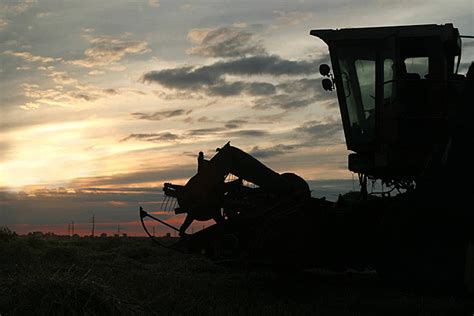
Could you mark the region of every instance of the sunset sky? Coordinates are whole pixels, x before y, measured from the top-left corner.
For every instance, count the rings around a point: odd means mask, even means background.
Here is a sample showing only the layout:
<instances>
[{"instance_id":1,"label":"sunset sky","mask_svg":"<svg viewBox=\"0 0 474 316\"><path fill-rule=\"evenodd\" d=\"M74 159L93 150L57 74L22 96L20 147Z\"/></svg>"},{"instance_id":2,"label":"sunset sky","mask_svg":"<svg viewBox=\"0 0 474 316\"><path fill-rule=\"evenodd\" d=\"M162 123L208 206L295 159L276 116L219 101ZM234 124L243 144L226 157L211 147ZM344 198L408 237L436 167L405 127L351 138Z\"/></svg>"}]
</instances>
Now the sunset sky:
<instances>
[{"instance_id":1,"label":"sunset sky","mask_svg":"<svg viewBox=\"0 0 474 316\"><path fill-rule=\"evenodd\" d=\"M120 224L123 233L143 234L138 224L138 204L150 210L159 210L163 182L183 183L195 173L197 153L202 150L209 159L227 141L253 155L278 172L294 172L309 180L317 195L325 191L344 192L351 189L352 175L347 169L347 154L335 94L323 92L318 71L319 63L328 62L327 48L322 41L309 35L310 29L434 23L454 23L462 34L474 35L474 4L473 0L433 1L404 0L264 1L244 1L106 0L102 1L22 0L0 0L0 225L6 225L21 233L38 230L66 233L68 222L75 220L77 232L88 234L91 216L95 214L98 232L113 233ZM182 219L163 214L178 226ZM464 62L474 60L472 52L463 57ZM472 47L472 41L464 46Z\"/></svg>"}]
</instances>

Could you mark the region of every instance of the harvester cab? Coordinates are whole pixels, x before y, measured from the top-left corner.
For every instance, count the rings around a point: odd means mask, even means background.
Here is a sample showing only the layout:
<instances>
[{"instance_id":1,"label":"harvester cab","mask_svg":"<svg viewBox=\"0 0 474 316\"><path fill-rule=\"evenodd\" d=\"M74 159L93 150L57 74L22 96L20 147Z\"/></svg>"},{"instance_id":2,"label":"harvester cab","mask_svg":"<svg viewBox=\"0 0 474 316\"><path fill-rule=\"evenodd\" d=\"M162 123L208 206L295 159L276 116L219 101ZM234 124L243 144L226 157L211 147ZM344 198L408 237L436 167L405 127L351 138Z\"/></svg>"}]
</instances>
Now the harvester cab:
<instances>
[{"instance_id":1,"label":"harvester cab","mask_svg":"<svg viewBox=\"0 0 474 316\"><path fill-rule=\"evenodd\" d=\"M327 90L336 90L348 149L354 152L349 155L348 162L349 170L372 178L390 182L416 181L434 154L443 152L450 140L450 115L457 110L465 76L457 75L461 51L461 40L458 30L451 24L363 28L311 30L310 34L320 38L328 45L333 68L332 73L328 65L321 65L320 72L324 76L323 87Z\"/></svg>"}]
</instances>

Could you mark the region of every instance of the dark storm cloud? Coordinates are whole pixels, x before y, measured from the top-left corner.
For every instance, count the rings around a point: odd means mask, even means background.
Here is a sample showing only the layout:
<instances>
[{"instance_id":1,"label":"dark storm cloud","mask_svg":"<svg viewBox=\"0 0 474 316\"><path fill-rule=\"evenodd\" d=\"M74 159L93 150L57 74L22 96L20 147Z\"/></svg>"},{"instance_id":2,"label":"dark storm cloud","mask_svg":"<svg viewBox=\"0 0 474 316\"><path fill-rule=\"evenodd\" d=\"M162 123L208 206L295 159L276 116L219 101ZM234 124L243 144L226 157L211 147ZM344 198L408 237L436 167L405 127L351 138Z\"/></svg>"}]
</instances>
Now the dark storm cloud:
<instances>
[{"instance_id":1,"label":"dark storm cloud","mask_svg":"<svg viewBox=\"0 0 474 316\"><path fill-rule=\"evenodd\" d=\"M224 131L227 129L220 127L216 127L214 128L210 128L194 129L187 132L186 135L191 136L205 136L219 133Z\"/></svg>"},{"instance_id":2,"label":"dark storm cloud","mask_svg":"<svg viewBox=\"0 0 474 316\"><path fill-rule=\"evenodd\" d=\"M305 107L317 101L313 98L305 96L307 95L280 94L274 96L259 99L254 102L254 108L259 109L264 109L272 107L278 107L284 109L295 109Z\"/></svg>"},{"instance_id":3,"label":"dark storm cloud","mask_svg":"<svg viewBox=\"0 0 474 316\"><path fill-rule=\"evenodd\" d=\"M285 81L275 86L278 93L262 98L260 98L254 101L254 107L258 109L264 109L272 107L278 107L287 110L302 108L312 104L319 103L331 100L336 100L336 95L333 93L327 92L322 89L320 78L312 79L303 78L303 79ZM324 105L327 108L333 108L336 103L332 102L325 102Z\"/></svg>"},{"instance_id":4,"label":"dark storm cloud","mask_svg":"<svg viewBox=\"0 0 474 316\"><path fill-rule=\"evenodd\" d=\"M310 79L304 78L302 79L289 81L279 84L277 87L286 93L306 93L304 94L313 93L319 93L322 91L321 84L321 79Z\"/></svg>"},{"instance_id":5,"label":"dark storm cloud","mask_svg":"<svg viewBox=\"0 0 474 316\"><path fill-rule=\"evenodd\" d=\"M235 129L239 128L248 123L249 123L249 120L241 118L229 120L227 121L222 121L212 118L210 118L206 116L202 116L197 119L194 119L190 117L187 117L184 121L187 123L192 124L195 122L199 123L212 124L223 124L223 128L218 128L218 131L225 130Z\"/></svg>"},{"instance_id":6,"label":"dark storm cloud","mask_svg":"<svg viewBox=\"0 0 474 316\"><path fill-rule=\"evenodd\" d=\"M270 158L295 152L299 150L303 150L317 146L330 145L343 143L342 125L338 119L327 118L327 122L312 121L304 122L301 126L294 129L291 133L292 144L279 144L267 147L254 146L248 153L257 158ZM252 136L263 136L267 134L260 135L256 134Z\"/></svg>"},{"instance_id":7,"label":"dark storm cloud","mask_svg":"<svg viewBox=\"0 0 474 316\"><path fill-rule=\"evenodd\" d=\"M274 94L276 91L276 87L272 84L264 82L252 82L247 87L249 96L250 95L257 96L270 95Z\"/></svg>"},{"instance_id":8,"label":"dark storm cloud","mask_svg":"<svg viewBox=\"0 0 474 316\"><path fill-rule=\"evenodd\" d=\"M229 129L234 129L238 128L247 123L248 123L248 121L243 119L236 119L234 120L230 120L226 122L224 126Z\"/></svg>"},{"instance_id":9,"label":"dark storm cloud","mask_svg":"<svg viewBox=\"0 0 474 316\"><path fill-rule=\"evenodd\" d=\"M335 96L322 96L320 79L300 79L288 81L278 84L266 82L251 82L238 80L233 82L226 81L225 76L229 75L246 77L257 75L272 76L276 78L283 76L295 76L315 74L319 65L319 60L287 60L275 55L265 55L263 56L253 56L218 62L207 66L195 67L183 67L145 73L142 78L143 82L152 83L157 83L165 87L182 92L186 91L190 93L196 92L219 97L229 97L245 95L257 97L253 104L255 108L265 109L271 107L279 107L285 109L295 109L305 107L316 102Z\"/></svg>"},{"instance_id":10,"label":"dark storm cloud","mask_svg":"<svg viewBox=\"0 0 474 316\"><path fill-rule=\"evenodd\" d=\"M203 67L198 68L188 67L180 67L182 68L168 69L157 71L151 71L144 74L142 80L147 83L157 83L167 88L183 90L196 90L204 86L214 85L219 81L221 74L217 73L211 69L203 69Z\"/></svg>"},{"instance_id":11,"label":"dark storm cloud","mask_svg":"<svg viewBox=\"0 0 474 316\"><path fill-rule=\"evenodd\" d=\"M267 131L255 129L241 130L231 130L233 126L228 127L213 127L209 128L193 129L186 132L182 136L167 132L159 133L153 133L131 134L119 141L122 142L131 140L135 140L151 142L164 142L171 141L178 142L184 139L204 137L207 136L213 136L221 138L228 138L241 137L245 138L252 137L262 137L268 135Z\"/></svg>"},{"instance_id":12,"label":"dark storm cloud","mask_svg":"<svg viewBox=\"0 0 474 316\"><path fill-rule=\"evenodd\" d=\"M301 145L289 145L279 144L274 146L263 148L256 146L251 149L249 153L256 158L267 158L281 155L286 154L292 152L297 149Z\"/></svg>"},{"instance_id":13,"label":"dark storm cloud","mask_svg":"<svg viewBox=\"0 0 474 316\"><path fill-rule=\"evenodd\" d=\"M151 133L135 134L131 134L128 136L120 140L120 142L122 142L134 139L136 140L140 140L152 142L159 142L176 141L180 139L181 138L177 135L169 132L165 132L161 133Z\"/></svg>"},{"instance_id":14,"label":"dark storm cloud","mask_svg":"<svg viewBox=\"0 0 474 316\"><path fill-rule=\"evenodd\" d=\"M276 89L274 85L269 83L261 82L254 82L250 83L239 81L235 82L229 83L224 83L209 87L208 92L211 95L224 97L240 95L245 93L249 95L254 96L270 95L275 93Z\"/></svg>"},{"instance_id":15,"label":"dark storm cloud","mask_svg":"<svg viewBox=\"0 0 474 316\"><path fill-rule=\"evenodd\" d=\"M222 138L241 137L260 137L268 135L268 132L263 130L245 130L229 131L228 132L229 128L223 127L214 127L216 128L211 128L197 129L191 130L186 133L187 136L210 136L215 135Z\"/></svg>"},{"instance_id":16,"label":"dark storm cloud","mask_svg":"<svg viewBox=\"0 0 474 316\"><path fill-rule=\"evenodd\" d=\"M119 91L115 89L110 88L108 89L104 89L101 91L105 94L110 95L115 95L119 94Z\"/></svg>"},{"instance_id":17,"label":"dark storm cloud","mask_svg":"<svg viewBox=\"0 0 474 316\"><path fill-rule=\"evenodd\" d=\"M249 55L261 55L265 53L265 50L261 43L256 39L253 33L241 28L231 27L219 27L221 28L207 29L192 29L188 34L188 39L196 45L187 51L190 54L198 55L206 57L241 57Z\"/></svg>"},{"instance_id":18,"label":"dark storm cloud","mask_svg":"<svg viewBox=\"0 0 474 316\"><path fill-rule=\"evenodd\" d=\"M276 55L263 55L259 56L254 56L228 61L218 62L210 66L205 66L200 69L207 71L211 71L221 74L244 75L270 75L274 76L291 75L306 75L316 73L319 66L319 62L315 60L308 61L304 60L299 61L283 59Z\"/></svg>"},{"instance_id":19,"label":"dark storm cloud","mask_svg":"<svg viewBox=\"0 0 474 316\"><path fill-rule=\"evenodd\" d=\"M157 83L168 88L175 89L194 90L221 85L225 83L223 77L226 75L238 75L243 76L262 75L279 76L288 75L292 76L301 75L308 75L316 73L319 63L317 60L308 61L304 60L299 61L287 60L275 55L267 55L263 56L256 56L246 57L228 61L217 62L208 66L194 67L185 67L148 72L143 75L142 80L147 83ZM273 90L269 84L265 83L264 85L253 84L252 91ZM233 88L238 89L241 82Z\"/></svg>"},{"instance_id":20,"label":"dark storm cloud","mask_svg":"<svg viewBox=\"0 0 474 316\"><path fill-rule=\"evenodd\" d=\"M261 137L265 136L269 134L267 131L261 130L241 130L237 131L234 131L225 133L224 136L227 137Z\"/></svg>"},{"instance_id":21,"label":"dark storm cloud","mask_svg":"<svg viewBox=\"0 0 474 316\"><path fill-rule=\"evenodd\" d=\"M310 145L314 145L335 144L343 142L342 133L342 123L338 120L331 120L328 122L312 121L306 122L299 127L295 129L295 132L305 135L307 139L306 144Z\"/></svg>"},{"instance_id":22,"label":"dark storm cloud","mask_svg":"<svg viewBox=\"0 0 474 316\"><path fill-rule=\"evenodd\" d=\"M137 119L148 120L158 121L163 119L168 118L186 115L192 112L192 110L176 109L177 110L172 110L156 112L152 113L143 113L139 112L131 113L132 116Z\"/></svg>"},{"instance_id":23,"label":"dark storm cloud","mask_svg":"<svg viewBox=\"0 0 474 316\"><path fill-rule=\"evenodd\" d=\"M238 95L242 94L245 88L245 83L240 81L229 83L224 83L209 87L208 92L211 95L225 97Z\"/></svg>"}]
</instances>

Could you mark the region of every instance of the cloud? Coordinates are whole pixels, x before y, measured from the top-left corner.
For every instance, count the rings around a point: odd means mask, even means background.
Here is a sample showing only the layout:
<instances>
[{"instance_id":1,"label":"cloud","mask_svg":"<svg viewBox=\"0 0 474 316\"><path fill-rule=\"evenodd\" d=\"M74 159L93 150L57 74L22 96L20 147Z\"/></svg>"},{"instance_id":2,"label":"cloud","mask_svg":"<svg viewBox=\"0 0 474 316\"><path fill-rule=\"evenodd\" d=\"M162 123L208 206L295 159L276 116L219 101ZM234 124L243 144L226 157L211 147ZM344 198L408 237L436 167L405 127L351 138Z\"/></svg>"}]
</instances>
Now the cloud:
<instances>
[{"instance_id":1,"label":"cloud","mask_svg":"<svg viewBox=\"0 0 474 316\"><path fill-rule=\"evenodd\" d=\"M277 107L288 110L302 108L312 104L318 103L328 108L333 108L337 103L328 101L335 101L336 97L334 93L329 93L323 90L321 86L321 79L308 78L286 81L276 85L276 90L280 92L263 98L259 98L254 101L254 108L259 109L265 109L273 107Z\"/></svg>"},{"instance_id":2,"label":"cloud","mask_svg":"<svg viewBox=\"0 0 474 316\"><path fill-rule=\"evenodd\" d=\"M176 109L177 110L172 110L156 112L152 113L143 113L139 112L131 113L132 116L137 119L147 120L158 121L167 118L175 117L189 114L193 111L192 110Z\"/></svg>"},{"instance_id":3,"label":"cloud","mask_svg":"<svg viewBox=\"0 0 474 316\"><path fill-rule=\"evenodd\" d=\"M237 82L227 83L225 82L209 87L208 92L211 95L224 97L233 96L239 95L243 93L245 89L245 83L241 81L235 81Z\"/></svg>"},{"instance_id":4,"label":"cloud","mask_svg":"<svg viewBox=\"0 0 474 316\"><path fill-rule=\"evenodd\" d=\"M265 136L269 134L266 130L243 130L229 131L229 128L225 127L215 127L213 128L194 129L185 133L187 137L211 136L215 136L221 138L245 137L243 138L251 137L260 137Z\"/></svg>"},{"instance_id":5,"label":"cloud","mask_svg":"<svg viewBox=\"0 0 474 316\"><path fill-rule=\"evenodd\" d=\"M7 27L9 23L8 22L7 20L1 19L0 20L0 30L1 30Z\"/></svg>"},{"instance_id":6,"label":"cloud","mask_svg":"<svg viewBox=\"0 0 474 316\"><path fill-rule=\"evenodd\" d=\"M180 136L177 135L169 132L165 132L161 133L150 133L132 134L120 140L120 142L122 142L134 139L135 140L139 140L158 143L173 141L176 141L180 139Z\"/></svg>"},{"instance_id":7,"label":"cloud","mask_svg":"<svg viewBox=\"0 0 474 316\"><path fill-rule=\"evenodd\" d=\"M52 15L52 13L50 12L38 12L37 14L36 12L36 17L42 19L40 18L44 18Z\"/></svg>"},{"instance_id":8,"label":"cloud","mask_svg":"<svg viewBox=\"0 0 474 316\"><path fill-rule=\"evenodd\" d=\"M260 96L264 95L264 96L273 94L276 92L276 88L273 84L265 82L252 82L247 86L248 94L255 96Z\"/></svg>"},{"instance_id":9,"label":"cloud","mask_svg":"<svg viewBox=\"0 0 474 316\"><path fill-rule=\"evenodd\" d=\"M53 81L59 84L73 84L77 83L77 80L69 76L66 72L62 71L55 71L57 72L53 72L49 75L53 80Z\"/></svg>"},{"instance_id":10,"label":"cloud","mask_svg":"<svg viewBox=\"0 0 474 316\"><path fill-rule=\"evenodd\" d=\"M194 7L190 4L183 4L185 5L181 5L180 8L179 6L180 10L188 12L190 12L194 11Z\"/></svg>"},{"instance_id":11,"label":"cloud","mask_svg":"<svg viewBox=\"0 0 474 316\"><path fill-rule=\"evenodd\" d=\"M248 123L249 123L249 120L245 118L241 118L233 119L226 121L220 121L216 119L207 117L208 116L202 116L196 119L189 117L188 117L184 120L186 123L193 124L196 122L199 123L208 124L206 125L213 124L223 124L223 127L219 129L221 130L226 130L235 129L239 128Z\"/></svg>"},{"instance_id":12,"label":"cloud","mask_svg":"<svg viewBox=\"0 0 474 316\"><path fill-rule=\"evenodd\" d=\"M35 110L40 108L41 106L41 104L33 102L27 102L20 106L21 109L26 110Z\"/></svg>"},{"instance_id":13,"label":"cloud","mask_svg":"<svg viewBox=\"0 0 474 316\"><path fill-rule=\"evenodd\" d=\"M226 129L222 127L213 127L215 128L211 128L193 129L191 130L186 132L186 135L191 136L207 136L219 133L225 131L226 131Z\"/></svg>"},{"instance_id":14,"label":"cloud","mask_svg":"<svg viewBox=\"0 0 474 316\"><path fill-rule=\"evenodd\" d=\"M94 101L100 98L100 95L93 93L82 91L68 91L66 95L71 99L82 101L88 101L86 102Z\"/></svg>"},{"instance_id":15,"label":"cloud","mask_svg":"<svg viewBox=\"0 0 474 316\"><path fill-rule=\"evenodd\" d=\"M287 81L278 85L278 88L282 90L287 93L308 93L312 94L321 92L321 79L313 79L303 78L303 79Z\"/></svg>"},{"instance_id":16,"label":"cloud","mask_svg":"<svg viewBox=\"0 0 474 316\"><path fill-rule=\"evenodd\" d=\"M195 174L195 165L173 165L168 167L165 169L151 169L143 170L127 173L120 173L108 176L85 177L74 179L70 184L72 188L97 187L109 186L111 185L115 187L121 187L134 184L148 183L153 182L157 183L177 179L188 178Z\"/></svg>"},{"instance_id":17,"label":"cloud","mask_svg":"<svg viewBox=\"0 0 474 316\"><path fill-rule=\"evenodd\" d=\"M119 94L119 91L117 89L109 88L107 89L103 89L102 91L104 94L112 96L115 95Z\"/></svg>"},{"instance_id":18,"label":"cloud","mask_svg":"<svg viewBox=\"0 0 474 316\"><path fill-rule=\"evenodd\" d=\"M26 96L30 98L41 99L55 99L61 96L62 92L60 89L44 89L39 86L40 85L34 84L23 83L19 85L23 89L25 96Z\"/></svg>"},{"instance_id":19,"label":"cloud","mask_svg":"<svg viewBox=\"0 0 474 316\"><path fill-rule=\"evenodd\" d=\"M229 129L234 129L238 128L247 123L248 123L248 121L243 119L236 119L234 120L230 120L226 122L224 126Z\"/></svg>"},{"instance_id":20,"label":"cloud","mask_svg":"<svg viewBox=\"0 0 474 316\"><path fill-rule=\"evenodd\" d=\"M175 90L171 92L169 91L157 90L153 90L153 94L157 96L161 99L164 100L188 100L192 99L197 100L205 98L200 94L199 93L187 90L179 91L180 90Z\"/></svg>"},{"instance_id":21,"label":"cloud","mask_svg":"<svg viewBox=\"0 0 474 316\"><path fill-rule=\"evenodd\" d=\"M289 26L295 26L299 24L312 18L313 16L314 15L310 12L292 11L285 11L275 10L274 13L277 17L277 20L282 24Z\"/></svg>"},{"instance_id":22,"label":"cloud","mask_svg":"<svg viewBox=\"0 0 474 316\"><path fill-rule=\"evenodd\" d=\"M265 98L258 99L254 103L254 108L259 109L266 109L272 107L278 107L284 109L295 109L305 107L315 102L313 98L302 95L296 95L296 99L293 94L280 94Z\"/></svg>"},{"instance_id":23,"label":"cloud","mask_svg":"<svg viewBox=\"0 0 474 316\"><path fill-rule=\"evenodd\" d=\"M261 55L266 53L265 49L259 41L255 39L254 34L237 27L220 27L218 28L209 28L193 29L188 32L188 40L197 46L195 46L187 50L187 53L207 57L242 57L252 55Z\"/></svg>"},{"instance_id":24,"label":"cloud","mask_svg":"<svg viewBox=\"0 0 474 316\"><path fill-rule=\"evenodd\" d=\"M105 74L105 72L100 70L93 70L87 73L90 74L88 75L95 76Z\"/></svg>"},{"instance_id":25,"label":"cloud","mask_svg":"<svg viewBox=\"0 0 474 316\"><path fill-rule=\"evenodd\" d=\"M185 90L196 90L204 86L213 85L217 83L221 75L212 71L212 69L203 69L201 68L193 69L193 67L180 67L182 68L168 69L157 71L151 71L144 74L142 78L143 82L150 83L157 83L167 88Z\"/></svg>"},{"instance_id":26,"label":"cloud","mask_svg":"<svg viewBox=\"0 0 474 316\"><path fill-rule=\"evenodd\" d=\"M157 83L169 88L178 89L195 89L207 85L214 85L218 83L222 83L224 75L241 75L245 76L260 75L282 76L286 75L290 76L315 74L319 66L319 62L315 60L305 61L307 60L296 61L283 59L275 54L270 56L258 56L246 57L228 61L218 62L207 66L195 67L185 67L148 72L143 75L142 80L148 83Z\"/></svg>"},{"instance_id":27,"label":"cloud","mask_svg":"<svg viewBox=\"0 0 474 316\"><path fill-rule=\"evenodd\" d=\"M263 82L253 82L249 83L240 81L234 81L236 82L228 83L224 82L213 86L208 89L207 93L211 95L219 96L223 97L234 96L243 94L247 94L253 96L271 95L275 93L276 89L274 85L269 83Z\"/></svg>"},{"instance_id":28,"label":"cloud","mask_svg":"<svg viewBox=\"0 0 474 316\"><path fill-rule=\"evenodd\" d=\"M156 7L156 8L160 6L160 0L148 0L148 5L151 7Z\"/></svg>"},{"instance_id":29,"label":"cloud","mask_svg":"<svg viewBox=\"0 0 474 316\"><path fill-rule=\"evenodd\" d=\"M4 1L4 2L0 4L0 12L4 12L14 14L18 14L22 13L26 11L31 7L39 1L35 0L19 0L17 1Z\"/></svg>"},{"instance_id":30,"label":"cloud","mask_svg":"<svg viewBox=\"0 0 474 316\"><path fill-rule=\"evenodd\" d=\"M260 146L255 146L250 150L249 154L250 154L256 158L267 158L286 154L292 152L299 147L301 146L299 145L289 145L280 144L273 146L264 148L258 147Z\"/></svg>"},{"instance_id":31,"label":"cloud","mask_svg":"<svg viewBox=\"0 0 474 316\"><path fill-rule=\"evenodd\" d=\"M239 130L237 131L227 132L223 135L227 138L234 137L242 137L246 138L251 137L261 137L269 135L269 132L264 130Z\"/></svg>"},{"instance_id":32,"label":"cloud","mask_svg":"<svg viewBox=\"0 0 474 316\"><path fill-rule=\"evenodd\" d=\"M211 136L222 139L237 138L262 137L268 135L269 131L255 129L241 130L232 130L232 128L224 127L212 127L208 128L194 129L185 132L181 136L170 132L152 133L143 133L131 134L128 136L121 139L120 142L134 140L150 142L154 143L179 142L183 140L187 140Z\"/></svg>"},{"instance_id":33,"label":"cloud","mask_svg":"<svg viewBox=\"0 0 474 316\"><path fill-rule=\"evenodd\" d=\"M249 76L270 76L274 77L291 76L312 75L316 73L319 66L319 60L287 60L275 55L263 55L246 57L230 60L216 62L210 65L195 67L180 67L155 71L149 71L142 76L142 81L146 83L155 83L172 90L195 92L202 93L206 95L223 97L236 96L244 94L251 96L267 96L274 95L277 91L277 86L269 82L249 82ZM228 75L245 77L245 81L241 80L229 81L226 79ZM282 89L290 90L289 83L285 86L281 86ZM307 102L301 106L307 105Z\"/></svg>"},{"instance_id":34,"label":"cloud","mask_svg":"<svg viewBox=\"0 0 474 316\"><path fill-rule=\"evenodd\" d=\"M21 105L20 107L25 110L34 110L39 108L44 105L68 107L72 107L78 102L92 102L104 97L108 97L113 96L119 93L115 88L103 89L90 85L82 85L78 84L69 90L65 90L62 86L56 86L53 88L43 88L36 84L23 83L20 86L23 90L26 97L34 99ZM65 72L55 72L50 75L56 83L67 84L76 83L75 79L70 78Z\"/></svg>"},{"instance_id":35,"label":"cloud","mask_svg":"<svg viewBox=\"0 0 474 316\"><path fill-rule=\"evenodd\" d=\"M142 54L152 51L148 47L148 42L135 40L130 39L131 35L127 33L117 36L94 36L89 34L83 35L88 41L90 43L91 47L85 50L84 54L87 58L68 61L72 64L88 68L98 66L102 66L117 62L123 59L125 55Z\"/></svg>"},{"instance_id":36,"label":"cloud","mask_svg":"<svg viewBox=\"0 0 474 316\"><path fill-rule=\"evenodd\" d=\"M25 51L18 51L16 52L9 50L2 52L6 55L17 57L24 59L24 60L29 62L50 63L60 61L62 61L62 58L45 57L43 56L33 55L32 53Z\"/></svg>"},{"instance_id":37,"label":"cloud","mask_svg":"<svg viewBox=\"0 0 474 316\"><path fill-rule=\"evenodd\" d=\"M328 117L325 121L310 121L303 123L299 128L295 128L295 132L302 134L306 137L307 141L304 143L307 145L332 145L344 142L342 131L343 129L340 120L332 117Z\"/></svg>"},{"instance_id":38,"label":"cloud","mask_svg":"<svg viewBox=\"0 0 474 316\"><path fill-rule=\"evenodd\" d=\"M291 60L283 59L279 56L275 55L262 55L260 56L255 56L229 61L215 63L214 65L202 67L200 71L214 71L220 74L245 75L266 75L279 76L288 75L288 76L313 74L317 72L319 66L319 62L314 60Z\"/></svg>"}]
</instances>

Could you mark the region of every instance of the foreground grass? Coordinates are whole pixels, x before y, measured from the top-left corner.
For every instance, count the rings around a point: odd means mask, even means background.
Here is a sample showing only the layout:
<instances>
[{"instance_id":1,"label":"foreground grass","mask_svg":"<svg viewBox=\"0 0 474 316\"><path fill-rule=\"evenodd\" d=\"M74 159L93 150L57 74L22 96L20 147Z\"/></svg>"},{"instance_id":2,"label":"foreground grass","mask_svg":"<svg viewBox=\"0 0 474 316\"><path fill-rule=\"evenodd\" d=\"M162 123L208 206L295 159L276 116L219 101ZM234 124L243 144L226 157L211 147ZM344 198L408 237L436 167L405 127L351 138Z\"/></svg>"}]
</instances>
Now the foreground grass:
<instances>
[{"instance_id":1,"label":"foreground grass","mask_svg":"<svg viewBox=\"0 0 474 316\"><path fill-rule=\"evenodd\" d=\"M237 270L218 266L202 257L181 254L157 247L146 238L86 238L36 237L31 236L0 239L0 315L145 315L158 314L227 315L472 315L474 305L470 299L438 296L426 296L382 287L374 273L352 274L334 274L317 271L295 272L289 275L278 272L244 269Z\"/></svg>"}]
</instances>

